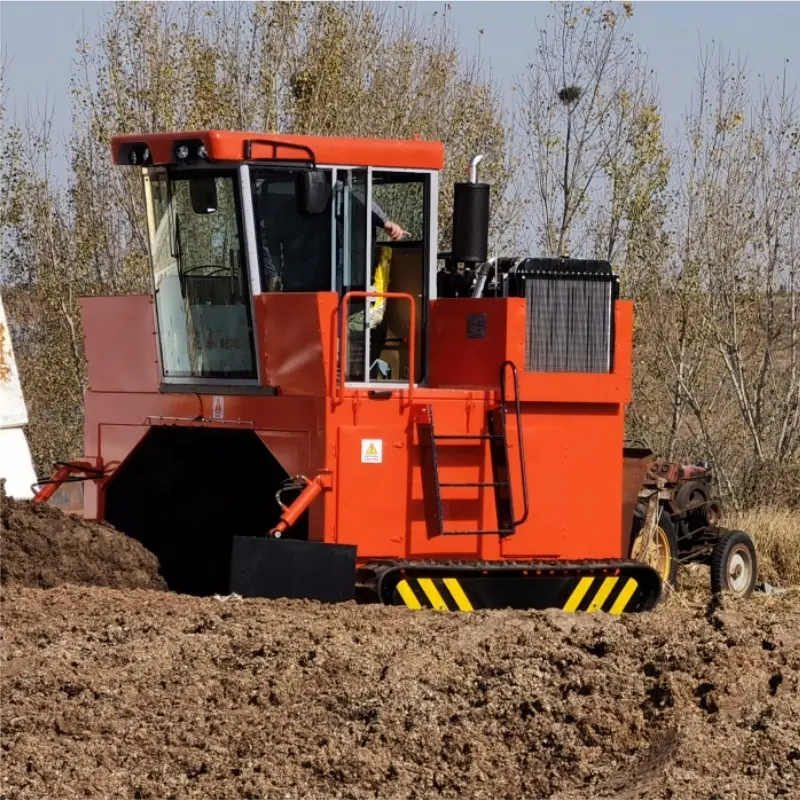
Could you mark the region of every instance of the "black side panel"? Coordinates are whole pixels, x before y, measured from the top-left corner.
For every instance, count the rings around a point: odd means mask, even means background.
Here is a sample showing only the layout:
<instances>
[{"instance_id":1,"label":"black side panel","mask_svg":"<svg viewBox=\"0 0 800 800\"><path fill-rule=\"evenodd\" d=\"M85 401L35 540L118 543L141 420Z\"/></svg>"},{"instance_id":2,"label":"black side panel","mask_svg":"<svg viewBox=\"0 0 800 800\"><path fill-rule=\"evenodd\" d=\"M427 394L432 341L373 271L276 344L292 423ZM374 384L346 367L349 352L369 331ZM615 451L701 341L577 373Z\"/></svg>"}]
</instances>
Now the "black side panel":
<instances>
[{"instance_id":1,"label":"black side panel","mask_svg":"<svg viewBox=\"0 0 800 800\"><path fill-rule=\"evenodd\" d=\"M356 546L256 537L243 537L233 536L230 568L230 591L246 597L311 599L331 603L352 601L355 593Z\"/></svg>"},{"instance_id":2,"label":"black side panel","mask_svg":"<svg viewBox=\"0 0 800 800\"><path fill-rule=\"evenodd\" d=\"M518 563L514 562L398 562L365 566L362 573L372 568L375 574L376 600L387 605L402 605L414 609L434 608L439 610L466 611L508 608L538 610L558 608L567 612L598 611L614 614L648 611L658 604L661 593L661 581L657 572L645 564L628 560Z\"/></svg>"},{"instance_id":3,"label":"black side panel","mask_svg":"<svg viewBox=\"0 0 800 800\"><path fill-rule=\"evenodd\" d=\"M204 596L228 593L232 536L264 536L279 520L281 511L274 499L274 493L289 476L253 431L171 426L155 426L115 473L107 488L105 508L107 521L121 531L138 540L159 559L162 574L172 592ZM307 539L307 511L285 537L292 540Z\"/></svg>"}]
</instances>

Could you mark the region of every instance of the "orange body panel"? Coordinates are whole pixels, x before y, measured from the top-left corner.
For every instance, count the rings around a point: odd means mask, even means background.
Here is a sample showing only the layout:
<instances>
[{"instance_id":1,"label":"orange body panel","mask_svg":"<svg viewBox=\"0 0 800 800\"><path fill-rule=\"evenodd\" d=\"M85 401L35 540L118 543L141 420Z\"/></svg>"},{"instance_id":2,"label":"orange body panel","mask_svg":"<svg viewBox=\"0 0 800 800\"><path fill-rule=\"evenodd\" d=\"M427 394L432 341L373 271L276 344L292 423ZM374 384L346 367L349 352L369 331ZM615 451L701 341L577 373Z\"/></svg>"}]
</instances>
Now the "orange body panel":
<instances>
[{"instance_id":1,"label":"orange body panel","mask_svg":"<svg viewBox=\"0 0 800 800\"><path fill-rule=\"evenodd\" d=\"M519 365L524 364L525 330L525 300L521 298L497 298L463 299L437 299L430 303L430 376L432 385L443 387L477 387L494 389L498 386L499 368L503 361L510 360ZM469 352L469 359L453 358L453 352Z\"/></svg>"},{"instance_id":2,"label":"orange body panel","mask_svg":"<svg viewBox=\"0 0 800 800\"><path fill-rule=\"evenodd\" d=\"M338 302L336 294L263 294L255 298L255 333L262 359L262 383L279 388L279 395L226 393L223 419L213 417L213 394L159 391L151 298L87 298L82 303L91 385L86 400L86 454L110 473L101 483L87 483L86 517L103 517L103 495L118 468L154 426L177 425L253 431L290 475L325 476L325 489L309 509L309 539L358 545L359 562L374 558L557 559L622 558L622 446L625 402L630 398L631 303L617 302L615 371L608 375L523 373L525 309L524 299L437 300L431 304L429 374L427 384L416 387L410 404L408 388L393 388L390 396L371 396L368 386L343 388L341 401L335 403ZM420 445L417 419L430 405L438 434L475 434L485 432L487 410L497 400L500 365L508 358L519 364L524 442L530 498L530 518L508 539L472 534L440 536L431 510L431 486L424 485L422 466L426 453ZM494 499L490 488L442 488L442 507L449 527L467 531L496 528ZM490 458L485 441L441 444L439 471L441 482L486 482L492 480ZM517 517L522 507L522 481L513 412L509 414L509 458ZM467 325L469 314L486 314L485 338L469 338ZM274 488L265 487L262 495L247 502L273 503ZM379 457L366 456L366 448L379 442Z\"/></svg>"},{"instance_id":3,"label":"orange body panel","mask_svg":"<svg viewBox=\"0 0 800 800\"><path fill-rule=\"evenodd\" d=\"M444 148L442 143L418 140L390 140L301 136L281 134L205 130L112 137L112 151L115 164L128 164L120 155L121 145L146 144L151 151L153 166L173 163L173 149L178 141L199 140L204 143L211 161L242 162L245 158L245 143L249 140L267 140L308 147L314 152L318 164L437 170L444 167ZM277 148L277 155L273 147L255 144L252 151L252 158L256 160L277 158L282 160L309 161L308 154L294 148Z\"/></svg>"},{"instance_id":4,"label":"orange body panel","mask_svg":"<svg viewBox=\"0 0 800 800\"><path fill-rule=\"evenodd\" d=\"M256 296L254 303L258 347L264 385L280 387L282 394L324 396L330 384L330 364L336 354L331 348L331 334L334 328L338 304L337 294L331 293L269 293Z\"/></svg>"},{"instance_id":5,"label":"orange body panel","mask_svg":"<svg viewBox=\"0 0 800 800\"><path fill-rule=\"evenodd\" d=\"M89 390L100 392L152 392L158 390L160 382L158 348L153 299L149 296L140 296L82 298L81 303ZM113 357L109 357L108 340L109 333L114 337ZM91 305L91 312L87 313L87 303Z\"/></svg>"}]
</instances>

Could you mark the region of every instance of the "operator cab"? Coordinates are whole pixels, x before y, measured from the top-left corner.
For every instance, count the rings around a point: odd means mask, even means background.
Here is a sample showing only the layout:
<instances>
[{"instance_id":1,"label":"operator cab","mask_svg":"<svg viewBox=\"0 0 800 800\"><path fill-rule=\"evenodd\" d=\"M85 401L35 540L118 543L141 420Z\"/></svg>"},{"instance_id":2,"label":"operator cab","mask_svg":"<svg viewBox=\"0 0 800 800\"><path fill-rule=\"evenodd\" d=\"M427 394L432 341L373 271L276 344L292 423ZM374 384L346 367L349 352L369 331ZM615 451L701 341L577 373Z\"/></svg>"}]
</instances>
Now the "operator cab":
<instances>
[{"instance_id":1,"label":"operator cab","mask_svg":"<svg viewBox=\"0 0 800 800\"><path fill-rule=\"evenodd\" d=\"M414 299L416 340L414 357L409 351L411 304L400 299L352 297L344 305L347 329L346 382L408 385L410 364L415 363L414 383L422 383L425 374L424 343L427 301L435 297L436 217L440 155L434 142L383 143L366 140L331 140L281 136L279 140L248 139L246 134L210 133L182 145L178 136L121 137L115 144L116 161L143 166L154 292L164 386L261 385L260 362L255 343L253 297L268 292L336 292L342 299L349 293L389 292L410 294ZM391 155L391 145L413 145L427 157L409 160L429 164L412 168L335 163L344 149L350 157L360 153L358 142L383 147L383 161L400 162L404 159ZM227 158L230 149L231 137L238 137L240 159Z\"/></svg>"}]
</instances>

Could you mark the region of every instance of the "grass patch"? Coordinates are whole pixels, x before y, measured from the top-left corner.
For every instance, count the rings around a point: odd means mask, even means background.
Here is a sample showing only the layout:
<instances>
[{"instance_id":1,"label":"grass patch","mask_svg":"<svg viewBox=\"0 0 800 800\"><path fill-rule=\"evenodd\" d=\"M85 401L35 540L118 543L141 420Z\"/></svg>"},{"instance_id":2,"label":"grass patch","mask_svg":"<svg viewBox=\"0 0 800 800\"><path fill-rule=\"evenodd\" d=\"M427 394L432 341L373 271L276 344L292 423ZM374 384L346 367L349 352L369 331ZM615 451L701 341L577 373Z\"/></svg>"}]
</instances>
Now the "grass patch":
<instances>
[{"instance_id":1,"label":"grass patch","mask_svg":"<svg viewBox=\"0 0 800 800\"><path fill-rule=\"evenodd\" d=\"M787 509L765 508L756 508L745 512L731 512L724 521L725 526L731 529L745 531L751 535L755 543L759 561L759 579L780 586L800 586L800 511Z\"/></svg>"}]
</instances>

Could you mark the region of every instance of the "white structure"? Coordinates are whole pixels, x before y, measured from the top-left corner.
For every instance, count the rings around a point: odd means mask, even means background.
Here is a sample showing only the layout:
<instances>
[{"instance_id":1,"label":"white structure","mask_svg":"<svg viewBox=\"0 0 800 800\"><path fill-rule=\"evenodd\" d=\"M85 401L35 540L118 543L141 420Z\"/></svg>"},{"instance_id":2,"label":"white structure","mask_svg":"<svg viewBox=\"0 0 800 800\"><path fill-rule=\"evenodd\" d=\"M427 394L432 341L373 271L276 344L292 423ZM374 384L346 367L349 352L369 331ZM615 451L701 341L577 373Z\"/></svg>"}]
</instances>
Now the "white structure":
<instances>
[{"instance_id":1,"label":"white structure","mask_svg":"<svg viewBox=\"0 0 800 800\"><path fill-rule=\"evenodd\" d=\"M36 481L36 477L30 452L23 428L28 422L27 412L23 397L2 299L0 295L0 478L6 478L6 495L19 499L28 499L32 497L31 485Z\"/></svg>"}]
</instances>

